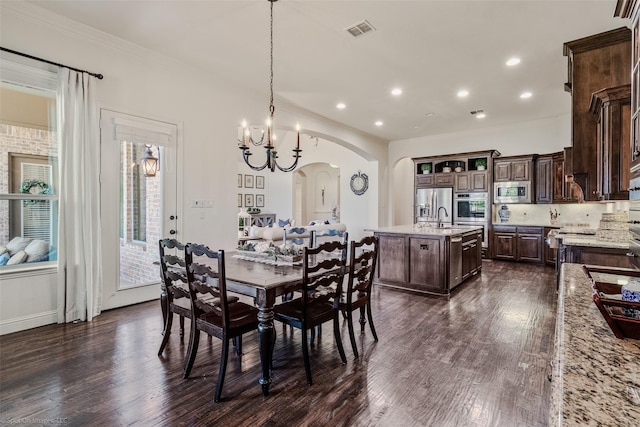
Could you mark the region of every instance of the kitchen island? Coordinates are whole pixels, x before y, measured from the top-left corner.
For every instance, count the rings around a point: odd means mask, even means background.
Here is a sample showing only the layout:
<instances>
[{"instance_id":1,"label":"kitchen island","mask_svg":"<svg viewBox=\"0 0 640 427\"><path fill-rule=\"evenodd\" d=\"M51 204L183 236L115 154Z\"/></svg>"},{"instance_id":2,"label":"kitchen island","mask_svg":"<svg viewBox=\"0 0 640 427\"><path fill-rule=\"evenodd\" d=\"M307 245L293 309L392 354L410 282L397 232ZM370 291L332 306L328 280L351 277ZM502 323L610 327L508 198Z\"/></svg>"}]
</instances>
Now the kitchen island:
<instances>
[{"instance_id":1,"label":"kitchen island","mask_svg":"<svg viewBox=\"0 0 640 427\"><path fill-rule=\"evenodd\" d=\"M551 405L549 425L637 426L640 419L640 340L616 338L593 302L591 285L580 264L566 263L562 265L557 309L555 354L553 362Z\"/></svg>"},{"instance_id":2,"label":"kitchen island","mask_svg":"<svg viewBox=\"0 0 640 427\"><path fill-rule=\"evenodd\" d=\"M409 290L428 294L449 295L452 289L469 278L481 272L482 262L482 226L447 226L443 228L429 226L403 225L370 230L379 238L379 258L375 284Z\"/></svg>"}]
</instances>

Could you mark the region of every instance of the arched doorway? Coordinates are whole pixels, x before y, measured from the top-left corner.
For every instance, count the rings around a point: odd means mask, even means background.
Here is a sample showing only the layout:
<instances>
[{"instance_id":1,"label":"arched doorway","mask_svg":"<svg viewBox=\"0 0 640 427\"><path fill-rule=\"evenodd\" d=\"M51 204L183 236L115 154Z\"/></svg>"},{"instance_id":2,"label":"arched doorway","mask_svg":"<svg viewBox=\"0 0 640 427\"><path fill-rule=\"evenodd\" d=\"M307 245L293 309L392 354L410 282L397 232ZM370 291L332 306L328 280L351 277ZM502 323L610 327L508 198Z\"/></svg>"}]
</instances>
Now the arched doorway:
<instances>
[{"instance_id":1,"label":"arched doorway","mask_svg":"<svg viewBox=\"0 0 640 427\"><path fill-rule=\"evenodd\" d=\"M293 181L293 196L294 218L299 225L305 225L312 221L322 221L326 220L339 221L340 217L340 167L331 164L319 162L306 165L296 170Z\"/></svg>"}]
</instances>

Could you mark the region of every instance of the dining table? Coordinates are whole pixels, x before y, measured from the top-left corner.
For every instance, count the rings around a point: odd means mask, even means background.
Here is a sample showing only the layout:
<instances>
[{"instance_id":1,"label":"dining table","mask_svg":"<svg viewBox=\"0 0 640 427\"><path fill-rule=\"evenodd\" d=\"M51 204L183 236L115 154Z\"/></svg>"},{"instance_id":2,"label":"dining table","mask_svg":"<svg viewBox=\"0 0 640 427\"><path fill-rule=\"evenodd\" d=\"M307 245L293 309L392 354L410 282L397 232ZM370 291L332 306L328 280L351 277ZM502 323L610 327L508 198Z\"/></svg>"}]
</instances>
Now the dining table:
<instances>
[{"instance_id":1,"label":"dining table","mask_svg":"<svg viewBox=\"0 0 640 427\"><path fill-rule=\"evenodd\" d=\"M258 309L258 341L261 364L261 377L259 381L264 396L268 395L271 382L271 364L273 349L275 341L274 316L274 307L277 297L296 290L301 289L303 280L303 270L301 265L275 265L241 259L234 257L237 252L225 252L225 271L228 290L236 293L254 298L255 305Z\"/></svg>"}]
</instances>

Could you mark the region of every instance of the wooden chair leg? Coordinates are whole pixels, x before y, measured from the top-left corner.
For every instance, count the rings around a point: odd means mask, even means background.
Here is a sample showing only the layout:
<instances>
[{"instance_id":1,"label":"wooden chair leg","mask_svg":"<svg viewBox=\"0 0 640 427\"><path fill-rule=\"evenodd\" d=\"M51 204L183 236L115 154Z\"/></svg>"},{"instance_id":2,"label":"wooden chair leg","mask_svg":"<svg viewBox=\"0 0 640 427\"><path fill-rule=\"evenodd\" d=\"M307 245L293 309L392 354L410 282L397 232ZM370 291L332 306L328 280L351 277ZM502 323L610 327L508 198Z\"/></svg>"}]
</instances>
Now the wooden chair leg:
<instances>
[{"instance_id":1,"label":"wooden chair leg","mask_svg":"<svg viewBox=\"0 0 640 427\"><path fill-rule=\"evenodd\" d=\"M179 319L180 325L180 337L183 338L184 336L184 316L181 315Z\"/></svg>"},{"instance_id":2,"label":"wooden chair leg","mask_svg":"<svg viewBox=\"0 0 640 427\"><path fill-rule=\"evenodd\" d=\"M334 335L340 356L344 365L347 361L341 337L339 321L339 312L335 311L333 322L334 326Z\"/></svg>"},{"instance_id":3,"label":"wooden chair leg","mask_svg":"<svg viewBox=\"0 0 640 427\"><path fill-rule=\"evenodd\" d=\"M366 322L365 315L365 308L366 307L362 306L360 308L360 316L359 321L361 328L361 334L364 334L364 331Z\"/></svg>"},{"instance_id":4,"label":"wooden chair leg","mask_svg":"<svg viewBox=\"0 0 640 427\"><path fill-rule=\"evenodd\" d=\"M347 315L348 328L350 340L352 348L354 355L355 359L359 357L355 335L353 324L353 319L352 312L349 312ZM346 312L347 311L343 311L343 316Z\"/></svg>"},{"instance_id":5,"label":"wooden chair leg","mask_svg":"<svg viewBox=\"0 0 640 427\"><path fill-rule=\"evenodd\" d=\"M214 401L216 402L220 402L227 364L229 347L229 338L224 337L222 344L222 350L219 370L218 379L216 387Z\"/></svg>"},{"instance_id":6,"label":"wooden chair leg","mask_svg":"<svg viewBox=\"0 0 640 427\"><path fill-rule=\"evenodd\" d=\"M372 316L371 307L370 303L367 303L366 308L367 306L367 316L369 320L369 324L372 334L373 335L376 342L378 341L378 337L375 329Z\"/></svg>"},{"instance_id":7,"label":"wooden chair leg","mask_svg":"<svg viewBox=\"0 0 640 427\"><path fill-rule=\"evenodd\" d=\"M174 313L169 312L165 320L165 325L163 333L163 338L158 352L158 356L161 356L165 347L168 342L172 326L173 314Z\"/></svg>"},{"instance_id":8,"label":"wooden chair leg","mask_svg":"<svg viewBox=\"0 0 640 427\"><path fill-rule=\"evenodd\" d=\"M308 384L312 386L312 380L310 364L309 355L307 331L303 324L303 327L301 331L302 335L302 343L303 357L305 368L306 375Z\"/></svg>"},{"instance_id":9,"label":"wooden chair leg","mask_svg":"<svg viewBox=\"0 0 640 427\"><path fill-rule=\"evenodd\" d=\"M200 335L200 331L193 328L190 335L190 340L188 348L187 357L186 362L184 368L184 373L183 378L186 379L188 378L194 363L198 348Z\"/></svg>"},{"instance_id":10,"label":"wooden chair leg","mask_svg":"<svg viewBox=\"0 0 640 427\"><path fill-rule=\"evenodd\" d=\"M237 355L240 356L242 355L242 335L238 336L233 338L233 342L236 352Z\"/></svg>"}]
</instances>

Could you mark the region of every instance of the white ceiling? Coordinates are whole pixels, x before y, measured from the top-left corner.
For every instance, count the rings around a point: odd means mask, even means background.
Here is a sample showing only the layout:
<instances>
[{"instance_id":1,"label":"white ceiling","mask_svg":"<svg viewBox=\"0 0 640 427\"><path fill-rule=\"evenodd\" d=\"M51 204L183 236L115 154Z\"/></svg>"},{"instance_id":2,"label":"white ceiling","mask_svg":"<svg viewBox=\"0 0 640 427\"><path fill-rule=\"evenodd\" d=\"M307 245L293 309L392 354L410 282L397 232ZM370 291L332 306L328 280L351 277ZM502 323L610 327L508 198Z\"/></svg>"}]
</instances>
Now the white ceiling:
<instances>
[{"instance_id":1,"label":"white ceiling","mask_svg":"<svg viewBox=\"0 0 640 427\"><path fill-rule=\"evenodd\" d=\"M297 106L386 140L393 140L501 125L568 114L570 97L563 89L567 76L567 60L561 51L565 42L628 25L628 21L613 17L616 0L488 1L368 0L279 0L274 5L274 86L277 118L278 99L284 99ZM265 118L267 114L269 79L269 2L265 0L158 0L150 1L51 0L29 2L159 53L211 70L212 78L218 75L265 94ZM366 18L377 30L358 38L353 37L344 29ZM505 62L510 56L519 56L523 62L515 67L506 67ZM483 120L475 119L469 111L484 109L488 116ZM463 87L471 93L466 99L457 98L456 93ZM404 93L397 98L389 94L393 87L401 87ZM521 100L518 95L525 90L533 92L533 98ZM343 101L348 107L339 111L335 106ZM384 126L375 127L375 120L383 120Z\"/></svg>"}]
</instances>

